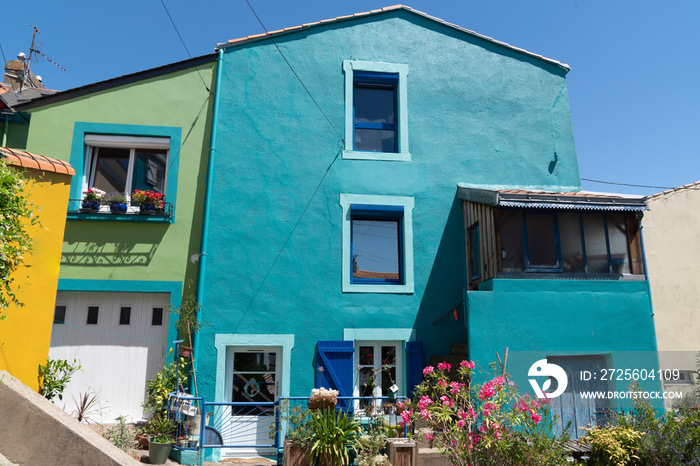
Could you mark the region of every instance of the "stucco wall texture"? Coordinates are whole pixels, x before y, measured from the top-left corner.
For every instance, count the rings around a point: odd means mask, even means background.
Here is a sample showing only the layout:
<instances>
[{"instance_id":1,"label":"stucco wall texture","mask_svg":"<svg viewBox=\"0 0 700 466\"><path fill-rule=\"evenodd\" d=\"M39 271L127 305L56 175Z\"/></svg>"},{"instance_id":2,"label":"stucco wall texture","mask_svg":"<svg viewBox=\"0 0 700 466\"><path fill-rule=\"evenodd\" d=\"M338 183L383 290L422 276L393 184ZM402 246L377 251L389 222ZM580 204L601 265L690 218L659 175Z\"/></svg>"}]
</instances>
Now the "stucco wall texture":
<instances>
[{"instance_id":1,"label":"stucco wall texture","mask_svg":"<svg viewBox=\"0 0 700 466\"><path fill-rule=\"evenodd\" d=\"M657 336L660 358L664 358L666 352L675 352L667 355L669 360L662 362L663 367L695 371L697 363L696 355L700 348L700 288L696 285L700 272L700 241L698 237L700 218L695 211L700 201L700 182L686 186L652 196L648 199L649 209L644 218L644 229Z\"/></svg>"},{"instance_id":2,"label":"stucco wall texture","mask_svg":"<svg viewBox=\"0 0 700 466\"><path fill-rule=\"evenodd\" d=\"M14 289L19 288L18 298L25 306L20 308L11 307L6 311L7 319L0 323L0 370L6 370L33 389L38 391L38 365L45 362L48 356L60 262L61 247L66 219L66 210L71 176L31 169L22 170L35 183L31 189L31 201L36 206L35 213L42 224L29 227L34 249L26 259L25 264L14 273Z\"/></svg>"},{"instance_id":3,"label":"stucco wall texture","mask_svg":"<svg viewBox=\"0 0 700 466\"><path fill-rule=\"evenodd\" d=\"M462 303L465 284L464 234L461 206L456 196L458 182L493 188L522 188L576 191L580 186L565 80L566 69L453 29L402 9L340 23L333 23L277 37L275 41L323 112L318 109L269 39L227 48L224 57L214 183L208 267L203 301L207 321L216 323L202 329L198 378L201 393L210 397L224 380L216 380L214 335L275 333L296 335L292 358L291 396L305 396L314 383L316 341L343 339L344 329L416 329L416 340L423 342L424 363L431 354L449 354L449 343L466 342L465 323L451 318L432 323ZM342 239L341 193L414 197L413 228L415 291L410 294L342 293ZM409 162L343 159L344 135L345 115L343 59L407 64Z\"/></svg>"}]
</instances>

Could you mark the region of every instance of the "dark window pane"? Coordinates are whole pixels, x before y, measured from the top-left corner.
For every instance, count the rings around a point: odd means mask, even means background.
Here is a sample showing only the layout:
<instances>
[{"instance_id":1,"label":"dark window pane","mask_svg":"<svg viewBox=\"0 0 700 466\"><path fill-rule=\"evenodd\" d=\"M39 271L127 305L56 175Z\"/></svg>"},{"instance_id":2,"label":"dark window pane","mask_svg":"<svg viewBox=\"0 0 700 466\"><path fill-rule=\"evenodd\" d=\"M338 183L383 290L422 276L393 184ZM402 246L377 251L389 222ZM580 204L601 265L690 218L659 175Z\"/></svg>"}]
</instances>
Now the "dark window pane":
<instances>
[{"instance_id":1,"label":"dark window pane","mask_svg":"<svg viewBox=\"0 0 700 466\"><path fill-rule=\"evenodd\" d=\"M395 384L396 378L396 367L383 367L381 374L381 383L382 393L381 391L382 396L387 396L389 392L388 388Z\"/></svg>"},{"instance_id":2,"label":"dark window pane","mask_svg":"<svg viewBox=\"0 0 700 466\"><path fill-rule=\"evenodd\" d=\"M399 237L400 231L399 220L366 220L352 218L351 235L353 262L353 279L384 281L400 281L400 264Z\"/></svg>"},{"instance_id":3,"label":"dark window pane","mask_svg":"<svg viewBox=\"0 0 700 466\"><path fill-rule=\"evenodd\" d=\"M158 307L154 307L152 311L152 325L155 326L162 326L163 320L163 308Z\"/></svg>"},{"instance_id":4,"label":"dark window pane","mask_svg":"<svg viewBox=\"0 0 700 466\"><path fill-rule=\"evenodd\" d=\"M120 319L119 324L122 325L130 325L131 307L121 307L120 314Z\"/></svg>"},{"instance_id":5,"label":"dark window pane","mask_svg":"<svg viewBox=\"0 0 700 466\"><path fill-rule=\"evenodd\" d=\"M374 365L374 346L360 346L359 365Z\"/></svg>"},{"instance_id":6,"label":"dark window pane","mask_svg":"<svg viewBox=\"0 0 700 466\"><path fill-rule=\"evenodd\" d=\"M527 240L529 266L556 267L558 264L555 239L554 224L554 216L549 214L526 214Z\"/></svg>"},{"instance_id":7,"label":"dark window pane","mask_svg":"<svg viewBox=\"0 0 700 466\"><path fill-rule=\"evenodd\" d=\"M630 274L630 263L626 219L624 214L607 214L608 235L612 265L612 269L613 273L619 273Z\"/></svg>"},{"instance_id":8,"label":"dark window pane","mask_svg":"<svg viewBox=\"0 0 700 466\"><path fill-rule=\"evenodd\" d=\"M237 352L234 356L234 371L259 372L274 372L276 363L276 353L262 352Z\"/></svg>"},{"instance_id":9,"label":"dark window pane","mask_svg":"<svg viewBox=\"0 0 700 466\"><path fill-rule=\"evenodd\" d=\"M375 369L371 367L365 367L360 369L359 380L359 393L361 397L372 396L373 392L373 388L376 381L375 381L374 377L375 373Z\"/></svg>"},{"instance_id":10,"label":"dark window pane","mask_svg":"<svg viewBox=\"0 0 700 466\"><path fill-rule=\"evenodd\" d=\"M233 377L232 402L256 402L271 403L275 401L276 384L275 377L275 372L265 374L247 373L234 373ZM232 415L249 415L253 416L270 415L274 414L274 406L268 405L245 405L232 407Z\"/></svg>"},{"instance_id":11,"label":"dark window pane","mask_svg":"<svg viewBox=\"0 0 700 466\"><path fill-rule=\"evenodd\" d=\"M99 306L89 306L88 309L87 320L87 324L90 325L97 325L98 321Z\"/></svg>"},{"instance_id":12,"label":"dark window pane","mask_svg":"<svg viewBox=\"0 0 700 466\"><path fill-rule=\"evenodd\" d=\"M581 232L580 213L574 212L562 212L558 214L558 220L560 236L562 260L563 271L571 273L585 273L585 266L583 254Z\"/></svg>"},{"instance_id":13,"label":"dark window pane","mask_svg":"<svg viewBox=\"0 0 700 466\"><path fill-rule=\"evenodd\" d=\"M478 279L481 275L480 241L479 228L478 224L473 226L469 230L470 254L469 256L470 262L471 280Z\"/></svg>"},{"instance_id":14,"label":"dark window pane","mask_svg":"<svg viewBox=\"0 0 700 466\"><path fill-rule=\"evenodd\" d=\"M516 272L524 270L522 235L522 226L521 213L517 211L499 210L499 217L500 238L501 246L501 270L505 272Z\"/></svg>"},{"instance_id":15,"label":"dark window pane","mask_svg":"<svg viewBox=\"0 0 700 466\"><path fill-rule=\"evenodd\" d=\"M354 92L355 122L368 122L395 125L395 89L393 86L379 87L372 87L356 86Z\"/></svg>"},{"instance_id":16,"label":"dark window pane","mask_svg":"<svg viewBox=\"0 0 700 466\"><path fill-rule=\"evenodd\" d=\"M381 346L381 362L382 366L389 365L396 365L396 350L395 346Z\"/></svg>"},{"instance_id":17,"label":"dark window pane","mask_svg":"<svg viewBox=\"0 0 700 466\"><path fill-rule=\"evenodd\" d=\"M167 162L167 156L165 152L157 150L136 149L135 154L135 161L132 182L132 191L137 189L142 190L149 190L161 193L165 193L165 178Z\"/></svg>"},{"instance_id":18,"label":"dark window pane","mask_svg":"<svg viewBox=\"0 0 700 466\"><path fill-rule=\"evenodd\" d=\"M66 306L62 305L59 305L55 307L54 319L53 323L60 324L61 324L65 323L66 311Z\"/></svg>"},{"instance_id":19,"label":"dark window pane","mask_svg":"<svg viewBox=\"0 0 700 466\"><path fill-rule=\"evenodd\" d=\"M124 192L126 188L126 182L128 169L130 149L112 148L95 148L96 158L96 165L94 181L92 186L108 192Z\"/></svg>"},{"instance_id":20,"label":"dark window pane","mask_svg":"<svg viewBox=\"0 0 700 466\"><path fill-rule=\"evenodd\" d=\"M584 232L588 273L610 273L606 238L605 231L604 214L584 214Z\"/></svg>"}]
</instances>

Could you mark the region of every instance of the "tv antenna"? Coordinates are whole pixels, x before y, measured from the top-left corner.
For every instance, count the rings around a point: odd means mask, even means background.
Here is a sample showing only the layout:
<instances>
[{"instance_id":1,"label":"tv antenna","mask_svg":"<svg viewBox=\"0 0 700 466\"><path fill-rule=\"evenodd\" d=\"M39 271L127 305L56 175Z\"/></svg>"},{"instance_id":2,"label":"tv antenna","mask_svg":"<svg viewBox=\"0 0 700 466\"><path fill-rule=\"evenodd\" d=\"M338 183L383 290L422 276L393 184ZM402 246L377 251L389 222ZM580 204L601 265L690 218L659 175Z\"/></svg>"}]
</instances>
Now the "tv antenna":
<instances>
[{"instance_id":1,"label":"tv antenna","mask_svg":"<svg viewBox=\"0 0 700 466\"><path fill-rule=\"evenodd\" d=\"M32 43L30 48L30 52L29 56L27 60L27 69L30 66L33 54L37 55L42 57L55 66L64 71L67 70L60 65L44 54L35 47L35 41L36 37L40 32L36 26L30 25L34 30L32 39ZM36 47L40 44L36 43Z\"/></svg>"}]
</instances>

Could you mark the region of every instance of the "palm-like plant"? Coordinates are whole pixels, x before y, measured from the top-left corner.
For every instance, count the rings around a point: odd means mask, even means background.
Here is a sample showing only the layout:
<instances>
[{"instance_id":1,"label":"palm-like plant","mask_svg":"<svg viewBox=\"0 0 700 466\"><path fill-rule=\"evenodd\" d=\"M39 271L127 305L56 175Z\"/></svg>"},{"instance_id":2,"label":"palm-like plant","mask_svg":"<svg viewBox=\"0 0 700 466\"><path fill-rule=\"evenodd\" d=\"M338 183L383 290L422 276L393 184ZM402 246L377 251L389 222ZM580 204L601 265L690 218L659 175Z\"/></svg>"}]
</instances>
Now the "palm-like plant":
<instances>
[{"instance_id":1,"label":"palm-like plant","mask_svg":"<svg viewBox=\"0 0 700 466\"><path fill-rule=\"evenodd\" d=\"M349 464L348 446L354 442L361 432L360 424L353 418L341 411L337 412L333 409L323 409L314 413L312 419L313 432L311 452L312 457L319 460L319 464L329 466L343 466Z\"/></svg>"}]
</instances>

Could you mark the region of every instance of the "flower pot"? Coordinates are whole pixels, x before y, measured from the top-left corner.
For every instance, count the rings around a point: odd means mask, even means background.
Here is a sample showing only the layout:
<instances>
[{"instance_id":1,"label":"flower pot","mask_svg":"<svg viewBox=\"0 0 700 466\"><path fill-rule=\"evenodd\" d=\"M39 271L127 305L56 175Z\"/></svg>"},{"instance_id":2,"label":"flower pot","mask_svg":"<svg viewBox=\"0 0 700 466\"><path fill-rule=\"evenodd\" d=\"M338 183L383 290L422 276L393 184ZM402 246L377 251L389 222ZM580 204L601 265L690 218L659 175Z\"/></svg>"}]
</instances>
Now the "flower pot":
<instances>
[{"instance_id":1,"label":"flower pot","mask_svg":"<svg viewBox=\"0 0 700 466\"><path fill-rule=\"evenodd\" d=\"M139 206L139 213L142 215L154 215L156 212L156 208L154 204L150 203L141 203Z\"/></svg>"},{"instance_id":2,"label":"flower pot","mask_svg":"<svg viewBox=\"0 0 700 466\"><path fill-rule=\"evenodd\" d=\"M110 211L113 213L121 214L127 212L127 208L128 208L127 204L123 203L114 203L110 204Z\"/></svg>"},{"instance_id":3,"label":"flower pot","mask_svg":"<svg viewBox=\"0 0 700 466\"><path fill-rule=\"evenodd\" d=\"M193 348L191 347L184 346L180 346L179 351L180 356L185 358L189 358L191 357L193 352Z\"/></svg>"},{"instance_id":4,"label":"flower pot","mask_svg":"<svg viewBox=\"0 0 700 466\"><path fill-rule=\"evenodd\" d=\"M310 456L302 445L295 444L289 441L284 441L283 460L283 464L286 466L312 466L312 461Z\"/></svg>"},{"instance_id":5,"label":"flower pot","mask_svg":"<svg viewBox=\"0 0 700 466\"><path fill-rule=\"evenodd\" d=\"M81 203L81 210L80 208L81 213L94 213L99 211L100 207L100 203L97 201L87 200L83 200Z\"/></svg>"},{"instance_id":6,"label":"flower pot","mask_svg":"<svg viewBox=\"0 0 700 466\"><path fill-rule=\"evenodd\" d=\"M147 435L141 434L136 434L136 439L141 449L147 449L149 445L149 439Z\"/></svg>"},{"instance_id":7,"label":"flower pot","mask_svg":"<svg viewBox=\"0 0 700 466\"><path fill-rule=\"evenodd\" d=\"M149 452L149 460L150 464L165 464L173 447L173 443L160 443L149 440L148 444Z\"/></svg>"},{"instance_id":8,"label":"flower pot","mask_svg":"<svg viewBox=\"0 0 700 466\"><path fill-rule=\"evenodd\" d=\"M323 409L331 409L335 410L337 402L336 400L313 399L309 399L309 409L313 411Z\"/></svg>"}]
</instances>

